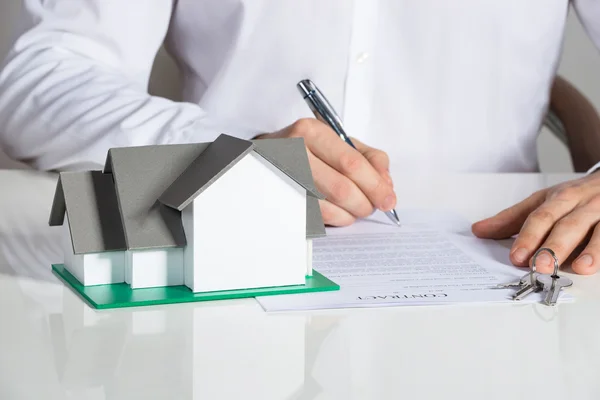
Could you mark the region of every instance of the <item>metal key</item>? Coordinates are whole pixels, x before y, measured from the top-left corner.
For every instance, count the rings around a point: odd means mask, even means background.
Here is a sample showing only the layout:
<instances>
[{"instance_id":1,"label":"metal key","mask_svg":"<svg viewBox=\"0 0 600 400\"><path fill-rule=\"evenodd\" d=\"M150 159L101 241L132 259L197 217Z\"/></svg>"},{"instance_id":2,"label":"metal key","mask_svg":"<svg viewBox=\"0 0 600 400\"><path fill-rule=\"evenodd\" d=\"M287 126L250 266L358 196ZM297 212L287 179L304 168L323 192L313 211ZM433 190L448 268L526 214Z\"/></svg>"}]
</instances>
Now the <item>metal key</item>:
<instances>
[{"instance_id":1,"label":"metal key","mask_svg":"<svg viewBox=\"0 0 600 400\"><path fill-rule=\"evenodd\" d=\"M518 280L503 284L499 284L495 287L501 289L516 288L521 288L525 286L526 284L537 280L537 278L540 274L538 272L530 271L532 272L528 273Z\"/></svg>"},{"instance_id":2,"label":"metal key","mask_svg":"<svg viewBox=\"0 0 600 400\"><path fill-rule=\"evenodd\" d=\"M537 293L541 291L542 291L543 287L537 281L532 286L531 282L527 282L525 286L524 286L513 295L513 300L518 301L519 301L523 299L532 293Z\"/></svg>"},{"instance_id":3,"label":"metal key","mask_svg":"<svg viewBox=\"0 0 600 400\"><path fill-rule=\"evenodd\" d=\"M541 275L537 277L537 281L547 293L544 302L545 305L552 306L556 305L561 289L572 285L574 283L568 278L558 276L559 268L559 262L554 252L550 249L546 249L542 248L536 252L536 256L540 251L548 251L554 260L554 269L552 275ZM534 260L533 264L535 264L535 256Z\"/></svg>"},{"instance_id":4,"label":"metal key","mask_svg":"<svg viewBox=\"0 0 600 400\"><path fill-rule=\"evenodd\" d=\"M572 280L566 277L562 277L556 274L551 275L541 275L537 277L538 283L543 286L545 292L547 292L545 297L544 304L551 306L555 306L558 300L559 295L562 288L571 286L573 284Z\"/></svg>"},{"instance_id":5,"label":"metal key","mask_svg":"<svg viewBox=\"0 0 600 400\"><path fill-rule=\"evenodd\" d=\"M527 296L532 293L541 291L542 289L537 280L539 274L536 269L535 261L540 250L537 251L533 258L532 269L528 274L522 277L519 281L519 285L517 287L520 289L512 296L513 300L517 301L521 300Z\"/></svg>"},{"instance_id":6,"label":"metal key","mask_svg":"<svg viewBox=\"0 0 600 400\"><path fill-rule=\"evenodd\" d=\"M543 290L544 286L540 284L537 278L542 274L536 273L536 260L539 254L543 251L549 252L551 256L555 259L555 265L558 265L556 257L554 253L551 249L545 248L541 248L536 251L533 257L532 262L532 269L530 273L525 276L525 285L520 288L513 296L513 300L518 301L523 299L532 293L537 293Z\"/></svg>"}]
</instances>

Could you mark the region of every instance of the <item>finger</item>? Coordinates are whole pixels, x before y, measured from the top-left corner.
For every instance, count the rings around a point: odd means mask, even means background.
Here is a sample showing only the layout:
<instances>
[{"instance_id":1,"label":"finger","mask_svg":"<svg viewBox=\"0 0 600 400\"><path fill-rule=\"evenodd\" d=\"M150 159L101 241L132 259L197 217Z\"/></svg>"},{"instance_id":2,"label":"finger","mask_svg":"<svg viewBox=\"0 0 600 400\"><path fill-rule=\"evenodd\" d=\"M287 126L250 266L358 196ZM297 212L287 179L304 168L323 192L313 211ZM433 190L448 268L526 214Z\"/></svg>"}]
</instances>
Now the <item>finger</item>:
<instances>
[{"instance_id":1,"label":"finger","mask_svg":"<svg viewBox=\"0 0 600 400\"><path fill-rule=\"evenodd\" d=\"M373 206L364 194L352 181L335 170L316 157L312 152L308 151L308 156L314 180L318 190L325 195L327 200L345 211L353 217L366 217L372 214L373 210Z\"/></svg>"},{"instance_id":2,"label":"finger","mask_svg":"<svg viewBox=\"0 0 600 400\"><path fill-rule=\"evenodd\" d=\"M590 231L600 220L600 216L597 209L587 206L583 206L576 209L562 218L555 224L546 240L542 243L540 247L551 249L555 254L561 265L571 254L585 239ZM536 269L542 273L552 273L554 266L554 259L546 252L542 252L536 259Z\"/></svg>"},{"instance_id":3,"label":"finger","mask_svg":"<svg viewBox=\"0 0 600 400\"><path fill-rule=\"evenodd\" d=\"M326 200L319 200L320 208L324 223L327 225L339 227L344 226L348 226L355 222L355 218L351 214L339 207Z\"/></svg>"},{"instance_id":4,"label":"finger","mask_svg":"<svg viewBox=\"0 0 600 400\"><path fill-rule=\"evenodd\" d=\"M491 239L504 239L509 238L518 233L528 217L536 208L542 204L545 198L545 192L536 192L524 200L511 207L504 210L494 216L477 222L473 224L472 231L477 237Z\"/></svg>"},{"instance_id":5,"label":"finger","mask_svg":"<svg viewBox=\"0 0 600 400\"><path fill-rule=\"evenodd\" d=\"M524 267L529 265L530 258L549 234L556 223L575 208L578 203L574 201L570 202L566 201L548 200L532 212L527 218L512 247L510 256L511 260L515 265ZM538 259L540 263L544 261L544 257L549 255L545 253L545 256Z\"/></svg>"},{"instance_id":6,"label":"finger","mask_svg":"<svg viewBox=\"0 0 600 400\"><path fill-rule=\"evenodd\" d=\"M590 275L596 273L600 267L600 224L596 224L591 237L587 245L583 250L578 258L571 264L574 272L581 275Z\"/></svg>"},{"instance_id":7,"label":"finger","mask_svg":"<svg viewBox=\"0 0 600 400\"><path fill-rule=\"evenodd\" d=\"M396 204L396 196L392 188L359 151L353 148L340 139L330 128L317 134L312 134L307 137L306 144L309 150L318 158L346 177L353 181L356 185L365 195L374 206L383 211L388 211L394 208Z\"/></svg>"},{"instance_id":8,"label":"finger","mask_svg":"<svg viewBox=\"0 0 600 400\"><path fill-rule=\"evenodd\" d=\"M351 141L352 140L356 148L369 162L379 174L383 176L388 184L393 185L393 182L389 171L390 167L389 156L385 152L366 145L357 139L352 137Z\"/></svg>"}]
</instances>

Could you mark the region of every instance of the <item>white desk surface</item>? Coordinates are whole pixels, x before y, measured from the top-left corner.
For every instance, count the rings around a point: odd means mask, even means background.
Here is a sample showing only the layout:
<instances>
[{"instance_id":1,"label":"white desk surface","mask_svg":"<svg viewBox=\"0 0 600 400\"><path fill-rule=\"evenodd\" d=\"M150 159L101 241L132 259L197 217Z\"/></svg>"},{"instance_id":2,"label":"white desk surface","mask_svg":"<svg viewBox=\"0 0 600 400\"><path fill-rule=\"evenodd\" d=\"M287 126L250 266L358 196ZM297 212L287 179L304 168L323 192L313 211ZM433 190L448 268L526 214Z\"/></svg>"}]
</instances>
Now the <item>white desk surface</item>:
<instances>
[{"instance_id":1,"label":"white desk surface","mask_svg":"<svg viewBox=\"0 0 600 400\"><path fill-rule=\"evenodd\" d=\"M484 305L323 311L266 315L253 299L111 310L96 312L84 304L49 272L50 262L62 261L56 233L46 225L55 185L55 176L32 172L0 170L0 388L0 400L47 399L291 399L600 399L600 274L587 277L573 276L576 302L549 309L539 304ZM454 210L473 221L494 213L539 189L573 177L569 175L505 174L410 177L395 174L400 208L433 208Z\"/></svg>"}]
</instances>

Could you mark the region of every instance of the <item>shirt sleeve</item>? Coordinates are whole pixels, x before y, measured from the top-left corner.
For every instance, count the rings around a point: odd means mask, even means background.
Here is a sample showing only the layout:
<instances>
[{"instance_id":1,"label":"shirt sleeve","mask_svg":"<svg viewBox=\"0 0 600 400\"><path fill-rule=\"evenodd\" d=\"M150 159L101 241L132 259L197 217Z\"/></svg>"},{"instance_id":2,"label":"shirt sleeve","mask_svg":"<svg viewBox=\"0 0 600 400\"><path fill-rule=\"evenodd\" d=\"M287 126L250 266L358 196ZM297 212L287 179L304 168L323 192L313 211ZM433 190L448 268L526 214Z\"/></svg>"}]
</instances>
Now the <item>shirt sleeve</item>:
<instances>
[{"instance_id":1,"label":"shirt sleeve","mask_svg":"<svg viewBox=\"0 0 600 400\"><path fill-rule=\"evenodd\" d=\"M600 168L600 162L599 162L596 164L587 171L586 174L587 175L591 174L599 170Z\"/></svg>"},{"instance_id":2,"label":"shirt sleeve","mask_svg":"<svg viewBox=\"0 0 600 400\"><path fill-rule=\"evenodd\" d=\"M571 0L575 11L584 29L597 48L600 49L600 3L596 0Z\"/></svg>"},{"instance_id":3,"label":"shirt sleeve","mask_svg":"<svg viewBox=\"0 0 600 400\"><path fill-rule=\"evenodd\" d=\"M154 59L166 35L173 7L173 0L132 1L128 0L24 0L20 32L0 72L0 144L9 156L43 170L56 170L94 168L103 165L107 150L112 147L211 141L223 131L247 139L257 134L232 123L214 119L196 104L175 102L148 94L147 87Z\"/></svg>"}]
</instances>

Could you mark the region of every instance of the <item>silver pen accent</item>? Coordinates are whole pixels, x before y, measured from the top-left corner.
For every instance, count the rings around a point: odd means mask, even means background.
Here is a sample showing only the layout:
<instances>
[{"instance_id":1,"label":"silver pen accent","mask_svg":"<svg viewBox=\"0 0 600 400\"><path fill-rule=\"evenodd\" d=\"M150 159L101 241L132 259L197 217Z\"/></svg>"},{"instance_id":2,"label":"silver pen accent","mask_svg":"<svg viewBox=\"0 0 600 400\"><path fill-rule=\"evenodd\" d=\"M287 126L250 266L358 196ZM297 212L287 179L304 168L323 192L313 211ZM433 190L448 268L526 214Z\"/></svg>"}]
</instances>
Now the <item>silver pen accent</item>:
<instances>
[{"instance_id":1,"label":"silver pen accent","mask_svg":"<svg viewBox=\"0 0 600 400\"><path fill-rule=\"evenodd\" d=\"M356 149L350 138L345 131L341 120L330 103L322 93L310 79L301 80L297 85L297 87L304 99L315 116L318 119L325 123L333 129L339 137L349 145ZM400 222L396 211L393 209L385 213L392 222L399 226Z\"/></svg>"}]
</instances>

